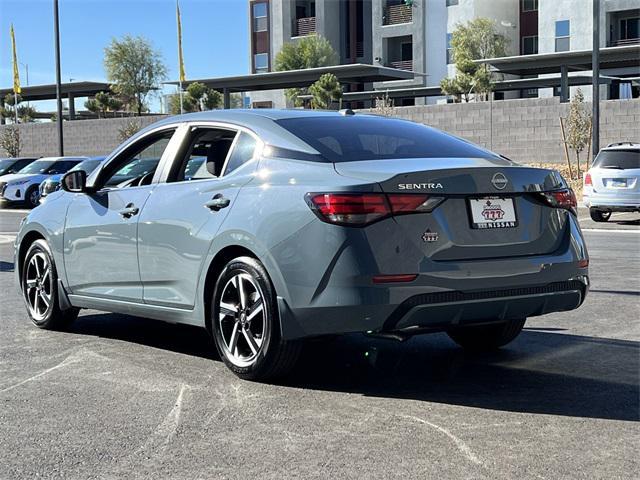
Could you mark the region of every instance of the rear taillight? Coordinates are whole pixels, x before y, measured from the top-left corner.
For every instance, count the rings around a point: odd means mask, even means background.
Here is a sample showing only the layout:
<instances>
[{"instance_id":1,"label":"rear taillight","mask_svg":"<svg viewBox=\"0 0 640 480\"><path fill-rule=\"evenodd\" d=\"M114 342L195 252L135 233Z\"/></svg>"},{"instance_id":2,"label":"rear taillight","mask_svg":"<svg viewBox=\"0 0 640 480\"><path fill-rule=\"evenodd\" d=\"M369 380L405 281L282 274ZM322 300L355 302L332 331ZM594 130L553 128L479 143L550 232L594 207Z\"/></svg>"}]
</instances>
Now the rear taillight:
<instances>
[{"instance_id":1,"label":"rear taillight","mask_svg":"<svg viewBox=\"0 0 640 480\"><path fill-rule=\"evenodd\" d=\"M577 214L577 199L572 189L565 189L550 192L542 193L543 197L549 205L555 208L561 208L569 210L575 214Z\"/></svg>"},{"instance_id":2,"label":"rear taillight","mask_svg":"<svg viewBox=\"0 0 640 480\"><path fill-rule=\"evenodd\" d=\"M312 209L321 220L338 225L361 226L369 224L389 216L413 213L424 213L432 211L443 199L442 197L431 197L427 195L415 194L354 193L309 193L306 198Z\"/></svg>"},{"instance_id":3,"label":"rear taillight","mask_svg":"<svg viewBox=\"0 0 640 480\"><path fill-rule=\"evenodd\" d=\"M587 186L592 186L592 179L590 173L586 173L584 179L584 185Z\"/></svg>"}]
</instances>

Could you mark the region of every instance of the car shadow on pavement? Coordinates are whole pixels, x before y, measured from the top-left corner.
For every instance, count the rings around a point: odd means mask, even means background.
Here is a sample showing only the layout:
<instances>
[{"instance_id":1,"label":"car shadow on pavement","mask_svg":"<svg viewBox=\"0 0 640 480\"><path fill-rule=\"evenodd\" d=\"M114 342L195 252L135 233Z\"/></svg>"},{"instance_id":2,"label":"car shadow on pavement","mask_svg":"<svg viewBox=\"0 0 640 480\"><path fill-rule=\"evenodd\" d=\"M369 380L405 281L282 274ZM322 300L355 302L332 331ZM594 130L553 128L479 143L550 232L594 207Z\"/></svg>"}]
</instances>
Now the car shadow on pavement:
<instances>
[{"instance_id":1,"label":"car shadow on pavement","mask_svg":"<svg viewBox=\"0 0 640 480\"><path fill-rule=\"evenodd\" d=\"M640 420L639 370L640 342L563 334L551 329L526 329L513 343L497 352L486 354L469 354L459 348L442 333L416 337L404 342L378 339L357 334L306 342L301 359L292 374L278 382L282 386L359 394L368 396L407 399L496 410L633 421ZM114 314L82 315L72 328L73 333L90 335L127 341L189 355L219 360L212 341L203 329Z\"/></svg>"},{"instance_id":2,"label":"car shadow on pavement","mask_svg":"<svg viewBox=\"0 0 640 480\"><path fill-rule=\"evenodd\" d=\"M13 272L14 270L14 264L11 262L0 261L0 272Z\"/></svg>"}]
</instances>

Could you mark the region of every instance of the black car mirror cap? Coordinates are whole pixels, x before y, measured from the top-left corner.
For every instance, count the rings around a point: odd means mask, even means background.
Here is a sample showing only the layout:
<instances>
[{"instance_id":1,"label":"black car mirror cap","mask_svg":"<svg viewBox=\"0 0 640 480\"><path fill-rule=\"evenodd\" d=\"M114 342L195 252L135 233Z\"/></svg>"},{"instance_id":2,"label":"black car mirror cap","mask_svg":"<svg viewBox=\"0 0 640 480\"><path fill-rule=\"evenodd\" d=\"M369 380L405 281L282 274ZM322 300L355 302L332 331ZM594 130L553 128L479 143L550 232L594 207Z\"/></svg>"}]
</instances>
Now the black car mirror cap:
<instances>
[{"instance_id":1,"label":"black car mirror cap","mask_svg":"<svg viewBox=\"0 0 640 480\"><path fill-rule=\"evenodd\" d=\"M63 190L73 193L85 193L88 191L87 184L87 175L85 171L81 170L76 170L66 173L63 177L61 183Z\"/></svg>"}]
</instances>

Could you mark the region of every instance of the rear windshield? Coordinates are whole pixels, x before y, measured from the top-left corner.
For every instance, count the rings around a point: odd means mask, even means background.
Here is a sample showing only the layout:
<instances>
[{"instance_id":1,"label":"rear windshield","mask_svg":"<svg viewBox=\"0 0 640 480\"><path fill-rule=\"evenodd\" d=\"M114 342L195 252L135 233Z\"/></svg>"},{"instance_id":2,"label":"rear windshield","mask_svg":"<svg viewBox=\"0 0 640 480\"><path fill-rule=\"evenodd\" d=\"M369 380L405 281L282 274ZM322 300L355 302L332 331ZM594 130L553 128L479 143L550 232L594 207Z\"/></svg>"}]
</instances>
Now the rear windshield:
<instances>
[{"instance_id":1,"label":"rear windshield","mask_svg":"<svg viewBox=\"0 0 640 480\"><path fill-rule=\"evenodd\" d=\"M594 161L593 166L601 168L626 169L640 169L640 152L637 150L601 150Z\"/></svg>"},{"instance_id":2,"label":"rear windshield","mask_svg":"<svg viewBox=\"0 0 640 480\"><path fill-rule=\"evenodd\" d=\"M281 126L304 141L319 152L328 162L339 162L409 158L454 158L458 157L477 158L497 158L494 154L468 142L427 126L408 121L367 115L346 116L316 117L283 119L275 121Z\"/></svg>"}]
</instances>

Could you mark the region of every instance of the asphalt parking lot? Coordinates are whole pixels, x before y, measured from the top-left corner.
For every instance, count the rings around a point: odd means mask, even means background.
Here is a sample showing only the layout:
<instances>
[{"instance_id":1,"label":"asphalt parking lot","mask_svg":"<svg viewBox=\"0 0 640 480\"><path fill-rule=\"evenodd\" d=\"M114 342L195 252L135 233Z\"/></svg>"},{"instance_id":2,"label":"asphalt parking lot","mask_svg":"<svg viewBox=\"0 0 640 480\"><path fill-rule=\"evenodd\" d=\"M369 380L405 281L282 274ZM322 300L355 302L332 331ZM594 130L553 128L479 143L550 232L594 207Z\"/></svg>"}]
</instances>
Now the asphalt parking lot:
<instances>
[{"instance_id":1,"label":"asphalt parking lot","mask_svg":"<svg viewBox=\"0 0 640 480\"><path fill-rule=\"evenodd\" d=\"M240 381L224 367L203 330L86 310L68 333L41 331L30 324L13 282L12 240L23 211L0 209L0 478L254 478L631 478L639 472L640 368L640 223L638 214L616 216L607 224L594 224L583 211L579 212L591 257L592 291L580 310L530 319L523 334L503 352L487 355L467 355L442 334L425 336L398 343L355 335L309 344L295 373L277 386Z\"/></svg>"}]
</instances>

